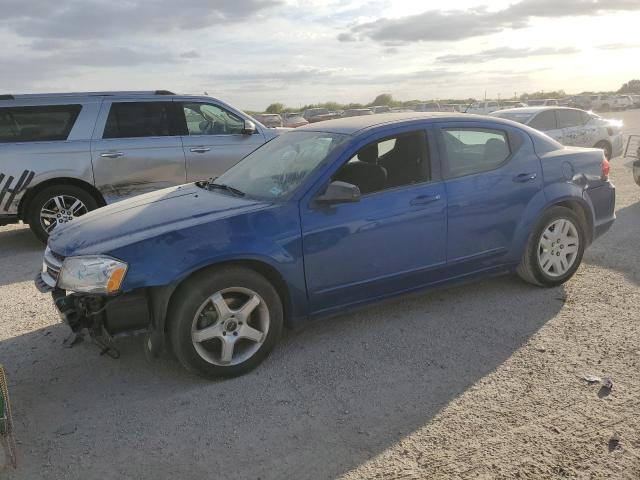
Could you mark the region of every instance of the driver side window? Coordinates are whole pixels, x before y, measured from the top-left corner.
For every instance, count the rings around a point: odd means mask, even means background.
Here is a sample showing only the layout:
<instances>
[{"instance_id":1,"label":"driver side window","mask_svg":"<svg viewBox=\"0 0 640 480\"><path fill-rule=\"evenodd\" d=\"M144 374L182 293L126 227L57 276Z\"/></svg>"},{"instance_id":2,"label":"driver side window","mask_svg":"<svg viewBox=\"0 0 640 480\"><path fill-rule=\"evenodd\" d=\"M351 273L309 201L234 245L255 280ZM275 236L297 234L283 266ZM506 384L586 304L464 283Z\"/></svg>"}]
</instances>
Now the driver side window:
<instances>
[{"instance_id":1,"label":"driver side window","mask_svg":"<svg viewBox=\"0 0 640 480\"><path fill-rule=\"evenodd\" d=\"M184 103L183 107L189 135L225 135L242 134L244 130L244 120L231 112L217 105L201 103Z\"/></svg>"}]
</instances>

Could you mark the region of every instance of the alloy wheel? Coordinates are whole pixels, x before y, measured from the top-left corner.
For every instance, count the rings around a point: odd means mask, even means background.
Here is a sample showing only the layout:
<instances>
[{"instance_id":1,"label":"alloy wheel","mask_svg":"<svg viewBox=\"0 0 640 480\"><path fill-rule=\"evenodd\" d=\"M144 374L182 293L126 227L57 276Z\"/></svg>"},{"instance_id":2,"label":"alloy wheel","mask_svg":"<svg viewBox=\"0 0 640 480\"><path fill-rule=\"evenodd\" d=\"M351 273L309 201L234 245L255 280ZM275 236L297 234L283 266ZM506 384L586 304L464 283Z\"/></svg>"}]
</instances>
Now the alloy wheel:
<instances>
[{"instance_id":1,"label":"alloy wheel","mask_svg":"<svg viewBox=\"0 0 640 480\"><path fill-rule=\"evenodd\" d=\"M559 218L550 223L543 232L538 243L537 257L540 267L544 273L552 277L559 277L566 274L574 264L578 256L580 239L576 226L569 220L565 218Z\"/></svg>"},{"instance_id":2,"label":"alloy wheel","mask_svg":"<svg viewBox=\"0 0 640 480\"><path fill-rule=\"evenodd\" d=\"M79 199L70 195L58 195L45 202L40 212L40 221L44 230L49 233L59 224L67 223L76 218L88 212L86 205Z\"/></svg>"},{"instance_id":3,"label":"alloy wheel","mask_svg":"<svg viewBox=\"0 0 640 480\"><path fill-rule=\"evenodd\" d=\"M239 287L233 287L216 292L204 301L195 314L192 324L191 338L196 351L201 358L212 364L220 366L228 366L235 365L245 362L255 354L266 340L270 322L269 311L266 304L260 295L250 289Z\"/></svg>"}]
</instances>

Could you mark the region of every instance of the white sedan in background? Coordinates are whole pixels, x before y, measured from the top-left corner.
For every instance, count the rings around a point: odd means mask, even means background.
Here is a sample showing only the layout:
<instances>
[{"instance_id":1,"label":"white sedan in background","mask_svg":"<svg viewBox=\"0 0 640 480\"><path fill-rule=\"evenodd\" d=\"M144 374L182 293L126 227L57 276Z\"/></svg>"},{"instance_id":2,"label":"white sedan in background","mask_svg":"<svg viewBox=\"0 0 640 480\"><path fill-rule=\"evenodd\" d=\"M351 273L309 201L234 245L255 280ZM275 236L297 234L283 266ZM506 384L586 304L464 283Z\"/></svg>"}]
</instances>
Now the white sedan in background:
<instances>
[{"instance_id":1,"label":"white sedan in background","mask_svg":"<svg viewBox=\"0 0 640 480\"><path fill-rule=\"evenodd\" d=\"M541 131L545 133L562 144L568 146L591 147L603 149L608 159L620 156L623 150L623 140L621 130L622 122L603 118L593 113L578 109L561 107L526 107L528 108L507 109L491 113L491 115L519 122Z\"/></svg>"}]
</instances>

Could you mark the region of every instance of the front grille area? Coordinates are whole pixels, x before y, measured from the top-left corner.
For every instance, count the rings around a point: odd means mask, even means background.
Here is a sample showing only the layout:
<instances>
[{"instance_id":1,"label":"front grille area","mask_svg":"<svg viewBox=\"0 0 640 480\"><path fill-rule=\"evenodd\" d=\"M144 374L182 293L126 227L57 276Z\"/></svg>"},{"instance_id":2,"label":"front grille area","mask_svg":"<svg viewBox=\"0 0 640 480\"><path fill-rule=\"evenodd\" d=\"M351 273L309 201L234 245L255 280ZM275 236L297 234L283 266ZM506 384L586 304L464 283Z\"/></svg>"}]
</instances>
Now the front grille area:
<instances>
[{"instance_id":1,"label":"front grille area","mask_svg":"<svg viewBox=\"0 0 640 480\"><path fill-rule=\"evenodd\" d=\"M64 259L64 257L52 251L47 247L45 251L41 276L42 280L51 288L55 288Z\"/></svg>"}]
</instances>

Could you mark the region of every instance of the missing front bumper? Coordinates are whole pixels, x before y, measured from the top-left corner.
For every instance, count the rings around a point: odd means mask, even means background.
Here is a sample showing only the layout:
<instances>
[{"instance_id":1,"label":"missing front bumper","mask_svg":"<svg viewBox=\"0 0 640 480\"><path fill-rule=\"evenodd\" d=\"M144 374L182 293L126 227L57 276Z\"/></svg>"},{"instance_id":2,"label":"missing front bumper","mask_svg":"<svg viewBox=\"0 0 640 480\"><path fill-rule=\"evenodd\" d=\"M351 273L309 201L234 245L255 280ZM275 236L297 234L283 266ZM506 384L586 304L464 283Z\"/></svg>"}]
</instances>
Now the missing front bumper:
<instances>
[{"instance_id":1,"label":"missing front bumper","mask_svg":"<svg viewBox=\"0 0 640 480\"><path fill-rule=\"evenodd\" d=\"M73 293L68 293L64 290L50 287L39 274L35 280L35 285L41 293L51 293L55 305L61 319L76 333L86 329L96 336L107 336L114 337L139 333L147 331L151 323L151 312L149 300L146 290L142 289L114 296L109 296Z\"/></svg>"}]
</instances>

